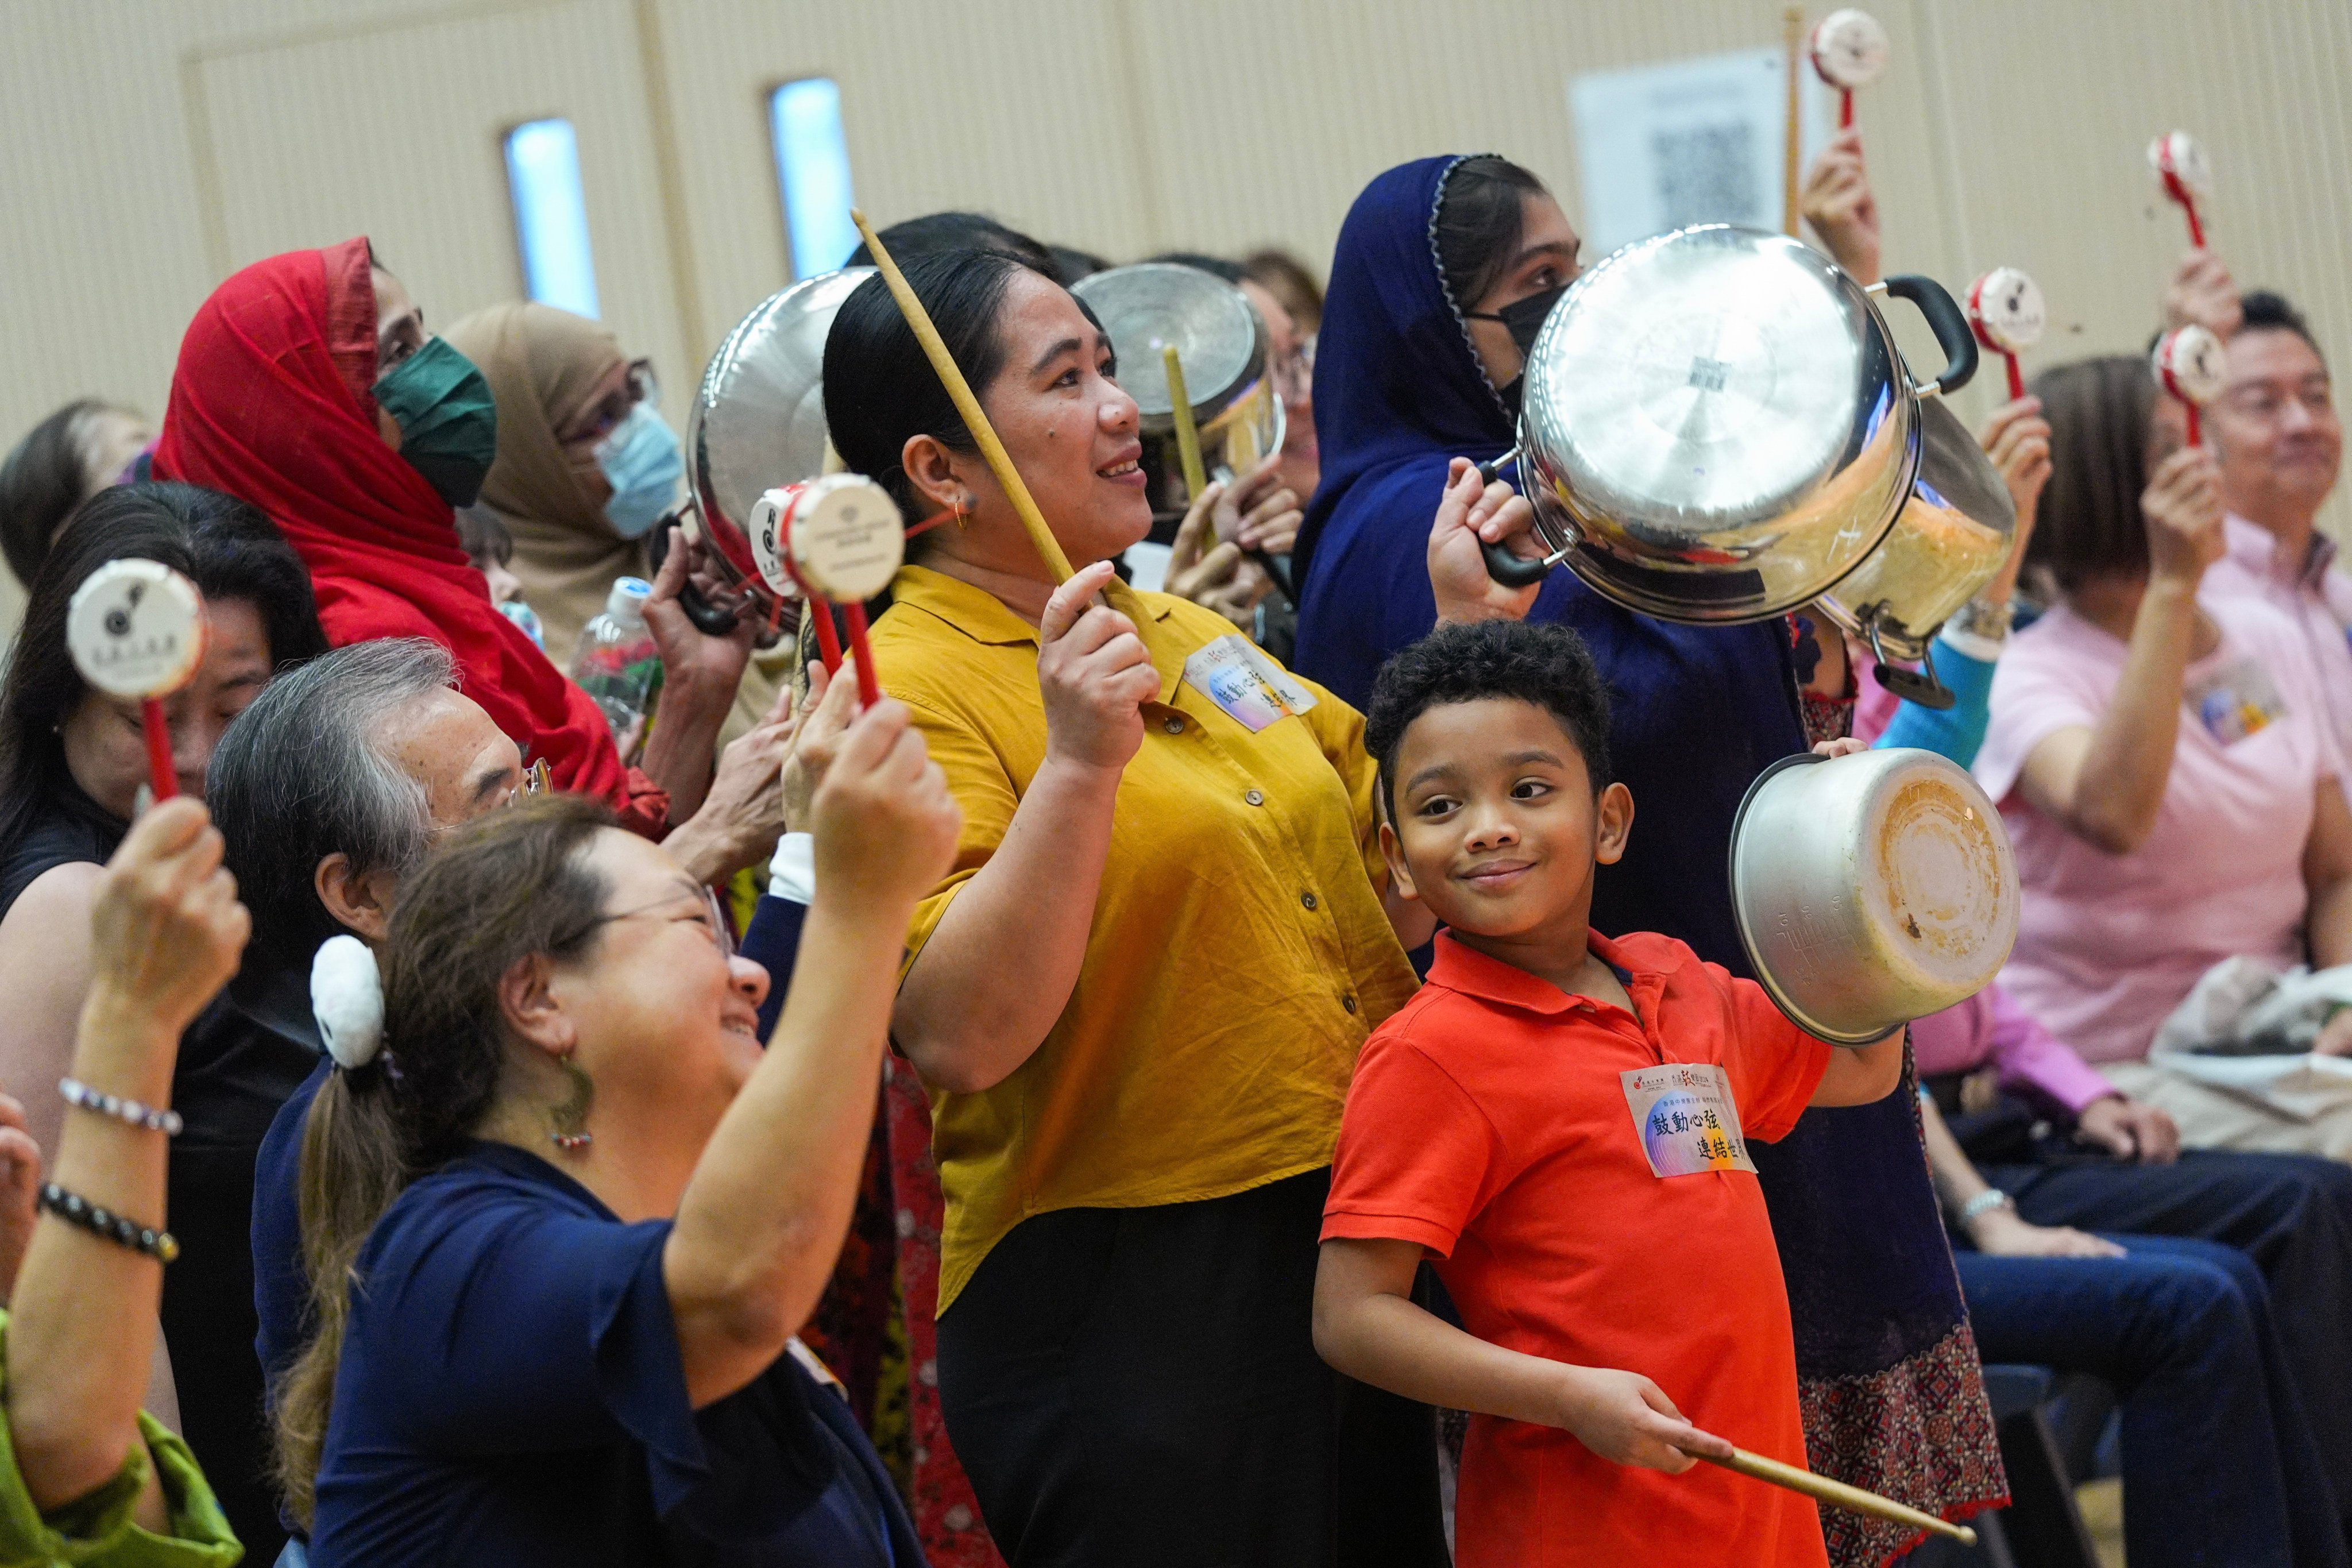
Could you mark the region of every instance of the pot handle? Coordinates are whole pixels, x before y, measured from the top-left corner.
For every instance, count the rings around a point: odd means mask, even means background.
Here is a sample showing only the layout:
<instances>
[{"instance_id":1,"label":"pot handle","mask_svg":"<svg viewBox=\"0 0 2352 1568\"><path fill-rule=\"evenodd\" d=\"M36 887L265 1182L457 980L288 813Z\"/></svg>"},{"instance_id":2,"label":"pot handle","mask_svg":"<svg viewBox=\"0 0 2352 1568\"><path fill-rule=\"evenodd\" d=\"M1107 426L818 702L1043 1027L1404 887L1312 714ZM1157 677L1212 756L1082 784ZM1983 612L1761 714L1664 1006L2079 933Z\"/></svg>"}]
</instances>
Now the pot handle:
<instances>
[{"instance_id":1,"label":"pot handle","mask_svg":"<svg viewBox=\"0 0 2352 1568\"><path fill-rule=\"evenodd\" d=\"M1495 582L1508 588L1522 589L1543 583L1557 561L1557 557L1524 558L1513 552L1506 542L1483 542L1482 550L1489 575Z\"/></svg>"},{"instance_id":2,"label":"pot handle","mask_svg":"<svg viewBox=\"0 0 2352 1568\"><path fill-rule=\"evenodd\" d=\"M1878 684L1901 699L1935 711L1950 710L1956 704L1956 695L1938 679L1934 669L1931 647L1922 647L1921 668L1915 672L1889 659L1882 648L1874 620L1868 629L1868 639L1875 659L1874 673Z\"/></svg>"},{"instance_id":3,"label":"pot handle","mask_svg":"<svg viewBox=\"0 0 2352 1568\"><path fill-rule=\"evenodd\" d=\"M1970 323L1952 295L1933 279L1921 275L1896 275L1884 279L1887 295L1910 300L1927 321L1948 361L1937 379L1914 389L1923 398L1959 390L1972 378L1979 364L1979 348Z\"/></svg>"}]
</instances>

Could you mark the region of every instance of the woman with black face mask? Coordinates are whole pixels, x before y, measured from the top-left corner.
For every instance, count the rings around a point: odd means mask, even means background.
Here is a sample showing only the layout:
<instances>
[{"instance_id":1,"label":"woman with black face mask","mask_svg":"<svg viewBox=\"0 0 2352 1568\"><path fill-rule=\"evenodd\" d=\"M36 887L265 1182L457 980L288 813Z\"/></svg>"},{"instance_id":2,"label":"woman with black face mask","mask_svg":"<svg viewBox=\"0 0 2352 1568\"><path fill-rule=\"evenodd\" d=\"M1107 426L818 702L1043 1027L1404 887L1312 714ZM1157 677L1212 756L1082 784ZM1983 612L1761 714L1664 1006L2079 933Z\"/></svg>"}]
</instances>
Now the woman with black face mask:
<instances>
[{"instance_id":1,"label":"woman with black face mask","mask_svg":"<svg viewBox=\"0 0 2352 1568\"><path fill-rule=\"evenodd\" d=\"M603 712L491 602L458 540L452 509L476 500L497 450L497 408L482 372L444 339L426 332L422 313L363 238L267 258L232 276L199 308L182 343L154 471L235 494L266 511L310 567L328 638L337 647L378 637L423 636L457 658L466 690L535 763L546 763L553 788L604 799L632 828L656 837L683 822L671 851L698 876L713 880L764 855L781 826L781 804L765 786L775 766L748 752L713 780L715 742L744 667L752 627L722 640L698 633L674 601L686 564L682 551L657 585L645 616L663 655L662 710L639 768L620 754ZM774 749L758 730L745 742Z\"/></svg>"}]
</instances>

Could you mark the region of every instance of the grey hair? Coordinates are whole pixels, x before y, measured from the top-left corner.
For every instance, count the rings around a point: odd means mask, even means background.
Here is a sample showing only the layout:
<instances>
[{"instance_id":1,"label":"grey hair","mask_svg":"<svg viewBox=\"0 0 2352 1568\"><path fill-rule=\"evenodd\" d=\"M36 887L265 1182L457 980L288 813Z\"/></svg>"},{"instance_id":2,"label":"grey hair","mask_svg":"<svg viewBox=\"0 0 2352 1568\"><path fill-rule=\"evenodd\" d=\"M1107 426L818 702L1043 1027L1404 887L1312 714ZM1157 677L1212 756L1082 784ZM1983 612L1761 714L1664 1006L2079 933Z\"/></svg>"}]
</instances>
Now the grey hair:
<instances>
[{"instance_id":1,"label":"grey hair","mask_svg":"<svg viewBox=\"0 0 2352 1568\"><path fill-rule=\"evenodd\" d=\"M273 966L305 965L321 942L344 931L316 895L315 872L321 859L341 851L357 874L386 869L403 877L425 858L432 825L425 788L378 750L373 731L391 711L456 684L457 666L449 652L423 637L372 640L333 650L272 681L226 730L208 766L206 803L226 840L226 861L252 915L254 947Z\"/></svg>"}]
</instances>

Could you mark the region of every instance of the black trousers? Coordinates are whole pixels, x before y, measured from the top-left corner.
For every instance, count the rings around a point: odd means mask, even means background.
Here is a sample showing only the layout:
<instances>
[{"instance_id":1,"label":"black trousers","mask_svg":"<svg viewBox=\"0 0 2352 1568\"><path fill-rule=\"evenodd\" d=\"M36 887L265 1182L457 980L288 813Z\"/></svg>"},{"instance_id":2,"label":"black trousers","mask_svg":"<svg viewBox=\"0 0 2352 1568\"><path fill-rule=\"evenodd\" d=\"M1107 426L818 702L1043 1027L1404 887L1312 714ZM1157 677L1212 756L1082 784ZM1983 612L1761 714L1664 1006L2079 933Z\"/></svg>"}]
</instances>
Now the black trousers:
<instances>
[{"instance_id":1,"label":"black trousers","mask_svg":"<svg viewBox=\"0 0 2352 1568\"><path fill-rule=\"evenodd\" d=\"M286 1540L270 1475L272 1446L255 1341L257 1331L250 1235L256 1149L176 1143L170 1155L167 1197L170 1226L181 1243L182 1256L165 1271L160 1317L185 1436L245 1552L247 1563L271 1563Z\"/></svg>"},{"instance_id":2,"label":"black trousers","mask_svg":"<svg viewBox=\"0 0 2352 1568\"><path fill-rule=\"evenodd\" d=\"M2069 1226L2103 1232L2204 1238L2245 1252L2266 1278L2281 1342L2322 1460L2340 1502L2352 1510L2352 1403L2343 1396L2352 1381L2352 1166L2316 1156L2189 1150L2171 1166L2088 1160L2042 1164L1987 1164L1984 1178L2011 1194L2022 1216L2037 1225Z\"/></svg>"},{"instance_id":3,"label":"black trousers","mask_svg":"<svg viewBox=\"0 0 2352 1568\"><path fill-rule=\"evenodd\" d=\"M996 1245L939 1323L939 1386L949 1431L998 1548L1013 1568L1445 1568L1431 1411L1334 1374L1312 1350L1310 1315L1320 1217L1329 1182L1325 1169L1220 1199L1149 1208L1065 1210L1027 1219Z\"/></svg>"}]
</instances>

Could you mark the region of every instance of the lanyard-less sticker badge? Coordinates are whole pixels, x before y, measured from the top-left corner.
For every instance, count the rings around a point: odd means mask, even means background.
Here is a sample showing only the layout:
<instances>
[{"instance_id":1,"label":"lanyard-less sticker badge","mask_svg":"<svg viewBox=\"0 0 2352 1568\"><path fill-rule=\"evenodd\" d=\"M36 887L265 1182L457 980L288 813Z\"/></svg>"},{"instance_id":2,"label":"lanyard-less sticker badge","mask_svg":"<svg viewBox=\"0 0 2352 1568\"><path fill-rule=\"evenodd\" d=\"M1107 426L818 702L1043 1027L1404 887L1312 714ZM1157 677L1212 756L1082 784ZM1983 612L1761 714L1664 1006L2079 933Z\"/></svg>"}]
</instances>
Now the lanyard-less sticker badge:
<instances>
[{"instance_id":1,"label":"lanyard-less sticker badge","mask_svg":"<svg viewBox=\"0 0 2352 1568\"><path fill-rule=\"evenodd\" d=\"M1208 697L1220 710L1255 733L1283 718L1302 713L1317 705L1317 696L1244 637L1234 634L1218 637L1197 650L1185 661L1184 681Z\"/></svg>"},{"instance_id":2,"label":"lanyard-less sticker badge","mask_svg":"<svg viewBox=\"0 0 2352 1568\"><path fill-rule=\"evenodd\" d=\"M1709 1064L1667 1063L1657 1067L1627 1070L1620 1074L1639 1141L1654 1175L1662 1178L1719 1171L1755 1171L1747 1151L1727 1076L1720 1067Z\"/></svg>"},{"instance_id":3,"label":"lanyard-less sticker badge","mask_svg":"<svg viewBox=\"0 0 2352 1568\"><path fill-rule=\"evenodd\" d=\"M2266 668L2250 655L2204 675L2189 679L2183 698L2215 740L2226 747L2267 728L2286 713L2287 706Z\"/></svg>"}]
</instances>

